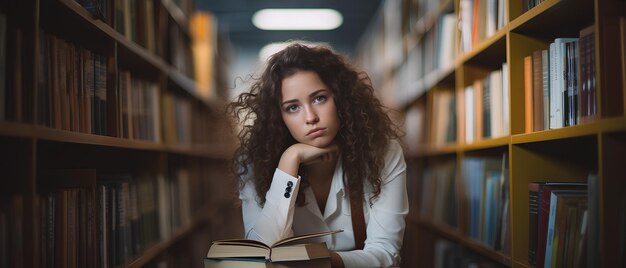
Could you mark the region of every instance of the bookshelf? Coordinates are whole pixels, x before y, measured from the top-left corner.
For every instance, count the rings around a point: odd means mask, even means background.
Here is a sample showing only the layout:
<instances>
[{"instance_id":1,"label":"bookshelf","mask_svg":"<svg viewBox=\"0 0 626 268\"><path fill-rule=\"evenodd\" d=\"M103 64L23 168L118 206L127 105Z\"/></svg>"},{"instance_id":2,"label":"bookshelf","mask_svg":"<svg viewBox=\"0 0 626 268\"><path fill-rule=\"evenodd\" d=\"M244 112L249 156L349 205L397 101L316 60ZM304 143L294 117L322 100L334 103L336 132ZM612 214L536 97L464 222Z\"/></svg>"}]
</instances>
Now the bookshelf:
<instances>
[{"instance_id":1,"label":"bookshelf","mask_svg":"<svg viewBox=\"0 0 626 268\"><path fill-rule=\"evenodd\" d=\"M0 0L0 168L3 173L0 180L0 267L200 267L216 224L223 224L225 210L232 210L230 192L222 190L229 185L229 162L236 146L228 118L221 112L225 102L223 71L227 62L218 53L227 42L220 40L211 14L205 13L203 23L195 23L192 0L58 0L48 1L34 0L16 1ZM194 49L204 49L213 56L203 66L207 73L194 73L193 31L204 34L211 42L200 42Z\"/></svg>"},{"instance_id":2,"label":"bookshelf","mask_svg":"<svg viewBox=\"0 0 626 268\"><path fill-rule=\"evenodd\" d=\"M411 210L408 217L403 254L403 267L427 266L460 267L475 264L491 267L535 267L529 256L529 182L580 182L589 184L589 200L588 207L587 249L578 252L586 256L587 267L620 267L626 264L624 230L624 210L626 186L623 179L626 129L625 97L626 93L626 6L623 1L607 0L480 1L476 0L388 0L382 2L380 10L361 41L356 59L368 73L372 73L374 87L384 104L404 114L398 122L405 127L405 142ZM564 59L566 71L561 86L553 85L552 68L556 58L537 62L544 80L530 72L528 77L525 62L528 57L531 64L536 51L545 50L551 58L558 53L550 49L557 38L579 38L575 45L563 45L565 53L576 60ZM565 95L556 108L574 111L572 123L545 127L554 120L550 105L559 103L550 89L561 88ZM539 94L527 90L539 89L543 86L544 99L550 97L547 106L532 106L538 100L525 97ZM440 214L447 211L454 211L458 217L452 223L441 221ZM532 125L539 111L548 118L543 127ZM386 32L390 20L401 27L400 34ZM448 27L444 21L451 16L457 18L459 27ZM495 226L490 210L484 206L498 207ZM499 173L501 189L486 188L497 179ZM443 256L460 261L451 266L446 266ZM578 104L564 104L573 93ZM455 202L439 197L453 192ZM403 7L402 17L393 12L394 7ZM492 198L491 190L505 197L500 200ZM444 36L454 33L453 41L445 42ZM446 188L449 179L454 181L454 190ZM491 233L494 225L498 233L494 242ZM383 46L395 42L403 46ZM475 230L477 224L488 228ZM450 58L446 66L440 60Z\"/></svg>"}]
</instances>

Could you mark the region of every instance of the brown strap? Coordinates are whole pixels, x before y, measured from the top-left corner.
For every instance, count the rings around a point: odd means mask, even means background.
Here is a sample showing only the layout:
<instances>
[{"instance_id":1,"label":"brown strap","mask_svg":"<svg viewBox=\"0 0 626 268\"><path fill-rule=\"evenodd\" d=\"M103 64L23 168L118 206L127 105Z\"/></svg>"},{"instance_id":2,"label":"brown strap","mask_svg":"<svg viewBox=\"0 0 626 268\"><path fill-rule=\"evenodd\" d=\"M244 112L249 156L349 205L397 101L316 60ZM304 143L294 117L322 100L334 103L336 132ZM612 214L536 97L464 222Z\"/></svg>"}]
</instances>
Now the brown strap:
<instances>
[{"instance_id":1,"label":"brown strap","mask_svg":"<svg viewBox=\"0 0 626 268\"><path fill-rule=\"evenodd\" d=\"M351 206L351 217L356 249L364 249L364 243L366 236L366 231L363 207L362 203L359 203L359 205L354 206L353 202L350 202Z\"/></svg>"}]
</instances>

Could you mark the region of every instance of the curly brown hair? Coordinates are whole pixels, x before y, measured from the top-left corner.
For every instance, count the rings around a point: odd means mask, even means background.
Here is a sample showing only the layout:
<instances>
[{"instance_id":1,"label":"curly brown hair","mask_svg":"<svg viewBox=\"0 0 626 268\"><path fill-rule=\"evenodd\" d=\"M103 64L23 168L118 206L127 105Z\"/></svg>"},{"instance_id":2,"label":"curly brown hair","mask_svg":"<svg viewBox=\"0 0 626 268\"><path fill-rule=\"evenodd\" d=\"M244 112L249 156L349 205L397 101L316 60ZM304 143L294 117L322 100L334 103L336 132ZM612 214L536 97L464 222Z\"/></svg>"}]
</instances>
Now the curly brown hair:
<instances>
[{"instance_id":1,"label":"curly brown hair","mask_svg":"<svg viewBox=\"0 0 626 268\"><path fill-rule=\"evenodd\" d=\"M384 164L384 158L390 139L397 139L400 131L392 122L379 100L375 96L368 74L356 70L344 57L323 46L310 47L295 42L269 58L266 68L260 78L255 81L248 92L242 93L229 106L229 111L239 123L253 122L243 126L238 134L240 145L234 158L234 172L240 178L249 173L249 177L255 184L258 201L262 206L265 202L265 194L269 190L274 172L284 151L290 146L297 143L282 120L279 101L281 96L282 80L300 71L312 71L318 74L321 80L331 89L341 125L334 142L339 146L340 156L344 169L344 182L350 195L351 204L362 203L364 192L364 185L366 181L372 185L373 195L369 201L371 205L381 192L381 174ZM304 205L304 190L308 185L304 179L296 201L299 206ZM248 181L241 180L240 188ZM305 177L304 170L300 169L299 173Z\"/></svg>"}]
</instances>

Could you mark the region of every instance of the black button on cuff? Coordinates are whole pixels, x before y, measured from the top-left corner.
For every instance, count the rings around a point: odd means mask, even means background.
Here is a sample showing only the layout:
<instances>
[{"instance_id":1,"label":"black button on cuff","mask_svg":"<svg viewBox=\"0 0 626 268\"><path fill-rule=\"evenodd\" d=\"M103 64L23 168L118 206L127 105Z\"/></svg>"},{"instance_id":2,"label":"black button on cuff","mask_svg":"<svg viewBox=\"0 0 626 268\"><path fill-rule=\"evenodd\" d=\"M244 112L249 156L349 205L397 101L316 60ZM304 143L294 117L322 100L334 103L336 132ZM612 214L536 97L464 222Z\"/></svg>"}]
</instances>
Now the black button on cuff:
<instances>
[{"instance_id":1,"label":"black button on cuff","mask_svg":"<svg viewBox=\"0 0 626 268\"><path fill-rule=\"evenodd\" d=\"M289 181L287 183L287 187L285 189L285 195L284 193L285 198L289 198L291 196L290 194L292 191L293 182Z\"/></svg>"}]
</instances>

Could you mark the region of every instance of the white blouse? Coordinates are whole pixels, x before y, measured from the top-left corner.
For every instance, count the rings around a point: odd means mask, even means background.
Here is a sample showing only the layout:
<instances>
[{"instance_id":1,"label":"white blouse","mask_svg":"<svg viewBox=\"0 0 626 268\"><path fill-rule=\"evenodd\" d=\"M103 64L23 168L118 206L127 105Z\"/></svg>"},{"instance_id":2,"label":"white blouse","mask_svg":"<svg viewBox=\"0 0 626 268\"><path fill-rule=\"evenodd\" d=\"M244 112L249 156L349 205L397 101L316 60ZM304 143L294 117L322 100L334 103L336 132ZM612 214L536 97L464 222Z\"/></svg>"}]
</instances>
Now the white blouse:
<instances>
[{"instance_id":1,"label":"white blouse","mask_svg":"<svg viewBox=\"0 0 626 268\"><path fill-rule=\"evenodd\" d=\"M363 250L356 250L351 220L349 197L344 189L343 178L343 167L340 160L335 169L330 190L323 215L318 207L312 190L309 186L304 192L306 204L302 206L295 205L301 178L296 178L278 169L274 173L272 184L266 195L266 202L263 207L259 206L253 180L248 181L240 192L244 225L245 238L257 240L269 244L290 236L315 232L341 229L345 231L335 234L311 239L305 242L325 242L329 249L338 253L341 257L345 267L385 267L399 265L401 249L405 227L405 218L409 210L406 186L406 165L401 147L397 141L391 140L385 159L385 164L382 174L381 192L370 208L369 199L372 195L372 187L366 186L363 208L366 226L366 238Z\"/></svg>"}]
</instances>

